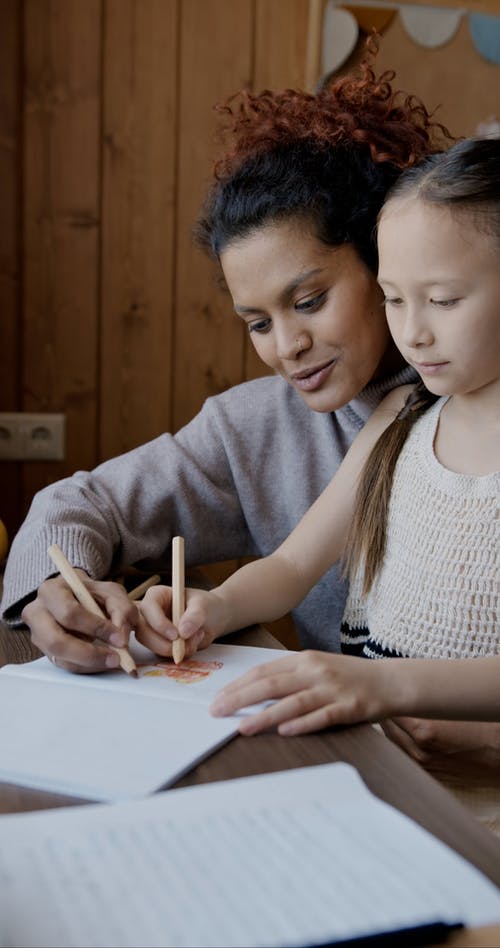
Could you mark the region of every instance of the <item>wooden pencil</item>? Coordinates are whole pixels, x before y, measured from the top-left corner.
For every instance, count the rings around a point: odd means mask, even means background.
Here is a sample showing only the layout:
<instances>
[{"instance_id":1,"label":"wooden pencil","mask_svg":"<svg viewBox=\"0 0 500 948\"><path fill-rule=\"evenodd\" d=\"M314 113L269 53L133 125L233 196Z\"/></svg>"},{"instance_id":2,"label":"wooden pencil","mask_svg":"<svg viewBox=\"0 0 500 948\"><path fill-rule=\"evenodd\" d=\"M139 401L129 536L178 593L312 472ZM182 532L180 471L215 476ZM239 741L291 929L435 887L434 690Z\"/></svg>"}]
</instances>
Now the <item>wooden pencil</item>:
<instances>
[{"instance_id":1,"label":"wooden pencil","mask_svg":"<svg viewBox=\"0 0 500 948\"><path fill-rule=\"evenodd\" d=\"M185 609L185 572L184 549L184 539L179 536L173 538L172 545L172 622L177 629L181 617ZM172 650L172 655L175 664L179 664L184 659L185 649L185 643L183 638L179 637L173 641Z\"/></svg>"},{"instance_id":2,"label":"wooden pencil","mask_svg":"<svg viewBox=\"0 0 500 948\"><path fill-rule=\"evenodd\" d=\"M133 601L140 599L147 590L152 586L158 584L161 580L161 575L155 574L145 580L137 586L128 592L128 598Z\"/></svg>"},{"instance_id":3,"label":"wooden pencil","mask_svg":"<svg viewBox=\"0 0 500 948\"><path fill-rule=\"evenodd\" d=\"M80 604L90 612L102 618L107 618L105 614L82 581L57 544L53 544L48 549L48 554ZM137 676L137 667L132 657L126 648L117 647L105 642L106 646L118 654L121 668L129 674Z\"/></svg>"}]
</instances>

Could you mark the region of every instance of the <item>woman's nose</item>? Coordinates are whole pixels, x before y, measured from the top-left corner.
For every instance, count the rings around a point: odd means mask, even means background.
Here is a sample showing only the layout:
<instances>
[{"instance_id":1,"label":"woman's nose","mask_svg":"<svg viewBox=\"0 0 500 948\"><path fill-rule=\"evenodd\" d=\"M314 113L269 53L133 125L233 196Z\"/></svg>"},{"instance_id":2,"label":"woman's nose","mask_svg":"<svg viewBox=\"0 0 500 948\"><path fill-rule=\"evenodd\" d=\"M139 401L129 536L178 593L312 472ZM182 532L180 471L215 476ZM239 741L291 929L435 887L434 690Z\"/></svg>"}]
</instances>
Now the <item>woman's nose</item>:
<instances>
[{"instance_id":1,"label":"woman's nose","mask_svg":"<svg viewBox=\"0 0 500 948\"><path fill-rule=\"evenodd\" d=\"M279 358L283 360L289 360L296 359L302 352L311 348L312 341L308 333L287 328L286 330L279 333L277 341L277 350Z\"/></svg>"}]
</instances>

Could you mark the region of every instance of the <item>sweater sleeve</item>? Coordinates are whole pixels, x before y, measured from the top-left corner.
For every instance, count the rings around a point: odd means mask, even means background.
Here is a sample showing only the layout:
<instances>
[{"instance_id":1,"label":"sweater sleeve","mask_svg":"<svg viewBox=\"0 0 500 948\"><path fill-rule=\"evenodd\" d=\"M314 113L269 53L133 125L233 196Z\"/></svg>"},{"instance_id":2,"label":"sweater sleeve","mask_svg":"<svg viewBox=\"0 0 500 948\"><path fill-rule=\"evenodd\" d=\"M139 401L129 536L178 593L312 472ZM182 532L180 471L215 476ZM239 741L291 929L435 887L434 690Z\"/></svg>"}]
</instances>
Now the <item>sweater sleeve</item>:
<instances>
[{"instance_id":1,"label":"sweater sleeve","mask_svg":"<svg viewBox=\"0 0 500 948\"><path fill-rule=\"evenodd\" d=\"M82 568L95 579L107 576L112 567L119 569L144 560L166 561L172 537L178 533L186 537L186 562L191 565L255 554L254 546L248 531L225 447L224 416L216 397L207 401L198 415L176 435L166 434L138 448L102 464L90 473L81 471L42 490L34 498L26 519L14 539L5 570L1 617L11 625L19 624L21 609L42 582L55 572L46 552L51 543L57 543L74 566Z\"/></svg>"}]
</instances>

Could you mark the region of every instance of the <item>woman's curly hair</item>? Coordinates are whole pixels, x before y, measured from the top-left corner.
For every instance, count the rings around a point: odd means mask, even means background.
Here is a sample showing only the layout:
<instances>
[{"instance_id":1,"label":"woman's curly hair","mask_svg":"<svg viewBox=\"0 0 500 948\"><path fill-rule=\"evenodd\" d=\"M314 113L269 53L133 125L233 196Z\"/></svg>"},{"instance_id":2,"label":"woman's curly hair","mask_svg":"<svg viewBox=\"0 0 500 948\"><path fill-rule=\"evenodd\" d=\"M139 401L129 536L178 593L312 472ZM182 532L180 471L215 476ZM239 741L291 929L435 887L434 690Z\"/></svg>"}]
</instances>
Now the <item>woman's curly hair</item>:
<instances>
[{"instance_id":1,"label":"woman's curly hair","mask_svg":"<svg viewBox=\"0 0 500 948\"><path fill-rule=\"evenodd\" d=\"M217 160L213 174L219 180L229 177L253 153L302 142L314 142L316 147L327 149L342 146L367 146L373 162L390 162L400 169L410 167L431 151L441 150L445 141L449 144L451 137L445 127L433 121L425 106L417 97L391 88L396 73L387 70L378 79L368 62L364 61L360 67L360 75L347 75L326 86L315 95L291 89L276 92L267 90L255 95L244 90L231 97L226 104L214 107L227 120L221 124L221 136L233 138L232 143L225 154Z\"/></svg>"},{"instance_id":2,"label":"woman's curly hair","mask_svg":"<svg viewBox=\"0 0 500 948\"><path fill-rule=\"evenodd\" d=\"M217 258L228 243L244 236L265 224L289 217L309 218L317 238L331 245L353 243L362 258L374 270L377 264L374 234L377 216L387 192L403 169L410 167L427 154L445 149L452 139L446 128L434 121L420 99L392 89L393 72L385 72L377 78L367 57L356 73L326 84L316 95L289 89L273 92L267 90L257 94L241 91L216 109L221 117L220 132L226 148L214 166L214 181L195 232L198 242Z\"/></svg>"}]
</instances>

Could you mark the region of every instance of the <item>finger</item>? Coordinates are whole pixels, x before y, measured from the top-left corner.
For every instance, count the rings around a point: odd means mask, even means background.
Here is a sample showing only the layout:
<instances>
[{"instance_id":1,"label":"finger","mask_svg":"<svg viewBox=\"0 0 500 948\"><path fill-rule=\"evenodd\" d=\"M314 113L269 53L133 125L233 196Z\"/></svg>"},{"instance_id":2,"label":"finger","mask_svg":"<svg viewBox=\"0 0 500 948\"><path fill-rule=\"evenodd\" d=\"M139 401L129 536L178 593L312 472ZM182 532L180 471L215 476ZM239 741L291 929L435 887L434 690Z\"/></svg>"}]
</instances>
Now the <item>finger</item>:
<instances>
[{"instance_id":1,"label":"finger","mask_svg":"<svg viewBox=\"0 0 500 948\"><path fill-rule=\"evenodd\" d=\"M379 722L386 736L394 743L402 749L409 755L414 757L419 749L417 744L408 732L403 728L393 719L389 719Z\"/></svg>"},{"instance_id":2,"label":"finger","mask_svg":"<svg viewBox=\"0 0 500 948\"><path fill-rule=\"evenodd\" d=\"M23 611L23 617L30 629L33 643L53 660L55 659L58 666L74 671L86 673L96 672L118 667L119 663L119 657L115 652L103 645L85 640L67 632L59 626L53 617L43 609L30 604Z\"/></svg>"},{"instance_id":3,"label":"finger","mask_svg":"<svg viewBox=\"0 0 500 948\"><path fill-rule=\"evenodd\" d=\"M171 587L161 585L152 587L148 590L139 605L140 612L151 629L171 642L179 636L170 618L172 607L172 591Z\"/></svg>"},{"instance_id":4,"label":"finger","mask_svg":"<svg viewBox=\"0 0 500 948\"><path fill-rule=\"evenodd\" d=\"M355 723L357 719L348 708L339 702L338 704L331 704L317 708L306 714L285 721L278 726L278 732L284 736L295 736L322 730L335 725Z\"/></svg>"},{"instance_id":5,"label":"finger","mask_svg":"<svg viewBox=\"0 0 500 948\"><path fill-rule=\"evenodd\" d=\"M295 719L305 714L318 703L318 699L309 689L288 696L274 703L267 708L242 720L239 727L240 733L249 736L278 726L289 719Z\"/></svg>"},{"instance_id":6,"label":"finger","mask_svg":"<svg viewBox=\"0 0 500 948\"><path fill-rule=\"evenodd\" d=\"M246 674L235 682L218 692L210 710L214 716L224 716L251 705L274 699L280 699L297 691L297 679L293 674L274 674L252 680Z\"/></svg>"},{"instance_id":7,"label":"finger","mask_svg":"<svg viewBox=\"0 0 500 948\"><path fill-rule=\"evenodd\" d=\"M32 614L33 610L40 609L48 615L52 615L58 626L70 633L75 632L90 639L98 638L104 641L109 641L115 645L126 645L128 641L128 633L114 625L109 618L97 616L81 606L66 583L58 579L45 582L40 588L37 598L25 608L24 612Z\"/></svg>"},{"instance_id":8,"label":"finger","mask_svg":"<svg viewBox=\"0 0 500 948\"><path fill-rule=\"evenodd\" d=\"M103 667L89 667L78 665L72 662L66 661L59 659L55 656L47 655L47 658L57 667L65 671L80 675L89 674L94 674L100 672L112 670L112 668L119 667L119 663Z\"/></svg>"},{"instance_id":9,"label":"finger","mask_svg":"<svg viewBox=\"0 0 500 948\"><path fill-rule=\"evenodd\" d=\"M240 691L242 687L263 681L272 682L281 674L297 671L297 660L296 656L290 656L285 658L274 660L270 662L261 664L255 667L228 684L224 688L220 693L229 696ZM278 697L277 693L274 697Z\"/></svg>"},{"instance_id":10,"label":"finger","mask_svg":"<svg viewBox=\"0 0 500 948\"><path fill-rule=\"evenodd\" d=\"M205 635L211 635L208 628L207 605L207 600L194 593L192 598L188 603L186 609L181 618L178 628L178 633L186 642L194 636Z\"/></svg>"},{"instance_id":11,"label":"finger","mask_svg":"<svg viewBox=\"0 0 500 948\"><path fill-rule=\"evenodd\" d=\"M139 612L139 618L135 630L135 634L137 641L156 654L162 657L171 657L172 653L172 640L164 635L159 633L148 624L143 615Z\"/></svg>"},{"instance_id":12,"label":"finger","mask_svg":"<svg viewBox=\"0 0 500 948\"><path fill-rule=\"evenodd\" d=\"M138 611L136 603L130 600L125 590L120 584L107 582L94 582L91 584L87 583L94 597L99 603L115 628L121 635L121 642L114 641L113 644L127 645L131 632L136 626L138 619Z\"/></svg>"}]
</instances>

